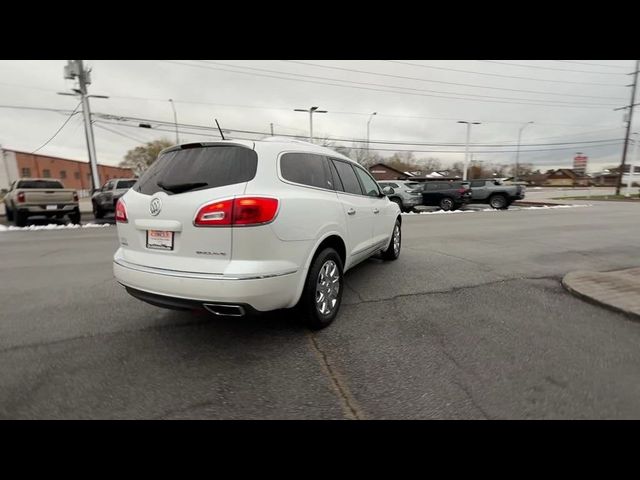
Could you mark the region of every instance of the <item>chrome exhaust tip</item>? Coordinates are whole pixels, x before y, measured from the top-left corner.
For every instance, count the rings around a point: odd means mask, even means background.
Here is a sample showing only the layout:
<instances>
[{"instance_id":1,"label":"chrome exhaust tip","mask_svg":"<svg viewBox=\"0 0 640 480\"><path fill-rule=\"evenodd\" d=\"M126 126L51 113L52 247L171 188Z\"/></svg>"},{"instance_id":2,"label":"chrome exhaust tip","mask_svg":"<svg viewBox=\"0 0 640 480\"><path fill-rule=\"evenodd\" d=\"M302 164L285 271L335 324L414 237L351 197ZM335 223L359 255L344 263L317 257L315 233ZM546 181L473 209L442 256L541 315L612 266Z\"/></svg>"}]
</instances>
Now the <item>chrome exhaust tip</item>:
<instances>
[{"instance_id":1,"label":"chrome exhaust tip","mask_svg":"<svg viewBox=\"0 0 640 480\"><path fill-rule=\"evenodd\" d=\"M223 316L241 317L245 315L245 311L243 307L238 305L212 304L203 304L203 307L208 311L216 315Z\"/></svg>"}]
</instances>

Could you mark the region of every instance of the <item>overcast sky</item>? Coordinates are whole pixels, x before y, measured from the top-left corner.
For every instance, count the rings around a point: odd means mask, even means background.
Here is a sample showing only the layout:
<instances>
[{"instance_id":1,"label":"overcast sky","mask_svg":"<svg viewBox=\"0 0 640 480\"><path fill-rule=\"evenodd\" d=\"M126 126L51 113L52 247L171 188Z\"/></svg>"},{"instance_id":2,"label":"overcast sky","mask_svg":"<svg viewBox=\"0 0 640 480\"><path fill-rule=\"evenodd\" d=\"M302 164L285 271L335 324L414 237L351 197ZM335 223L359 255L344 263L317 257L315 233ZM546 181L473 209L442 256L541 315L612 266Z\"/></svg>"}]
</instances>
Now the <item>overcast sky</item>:
<instances>
[{"instance_id":1,"label":"overcast sky","mask_svg":"<svg viewBox=\"0 0 640 480\"><path fill-rule=\"evenodd\" d=\"M272 122L276 134L309 135L309 115L292 110L317 106L329 113L314 115L314 136L366 140L368 115L377 112L371 121L370 141L399 143L371 143L371 150L387 156L398 150L414 150L416 158L439 158L444 165L463 160L467 126L456 123L460 120L483 122L472 127L471 140L475 160L496 163L514 163L518 131L526 122L534 121L523 130L520 161L541 169L571 167L574 154L581 152L589 157L589 172L620 163L625 129L624 112L613 110L629 104L634 61L584 60L435 61L419 60L385 61L256 60L164 61L127 61L85 60L92 71L91 95L108 95L110 99L91 99L92 112L173 123L173 112L168 98L174 99L179 123L214 127L216 117L224 129L269 132ZM69 114L64 112L3 108L13 106L74 110L79 100L55 94L73 88L73 81L62 78L66 60L28 61L0 61L0 144L6 148L30 152L41 146L58 130ZM138 122L94 117L98 163L117 165L128 150L144 142L163 137L175 141L173 127L152 123L153 129L138 128ZM82 160L88 160L81 114L76 114L53 140L38 153ZM180 127L180 142L186 142L220 138L216 133ZM255 138L259 136L235 132L230 137ZM637 120L632 131L640 130ZM473 144L500 144L491 147ZM338 143L349 147L352 141Z\"/></svg>"}]
</instances>

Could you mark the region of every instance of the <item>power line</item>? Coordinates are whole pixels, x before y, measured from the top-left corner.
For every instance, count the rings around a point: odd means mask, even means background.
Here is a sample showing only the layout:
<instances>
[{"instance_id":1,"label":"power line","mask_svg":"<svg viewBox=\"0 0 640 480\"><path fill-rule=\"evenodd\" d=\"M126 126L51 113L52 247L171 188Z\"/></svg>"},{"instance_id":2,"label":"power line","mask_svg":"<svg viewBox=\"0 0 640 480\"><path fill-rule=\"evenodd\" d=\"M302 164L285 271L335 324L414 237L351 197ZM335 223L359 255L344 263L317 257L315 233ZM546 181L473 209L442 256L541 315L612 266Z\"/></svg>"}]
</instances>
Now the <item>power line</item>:
<instances>
[{"instance_id":1,"label":"power line","mask_svg":"<svg viewBox=\"0 0 640 480\"><path fill-rule=\"evenodd\" d=\"M40 150L56 137L60 131L64 128L71 119L76 112L77 110L80 106L82 102L79 102L73 111L69 114L67 118L57 131L54 134L51 138L50 138L43 144L39 147L30 153L32 154Z\"/></svg>"},{"instance_id":2,"label":"power line","mask_svg":"<svg viewBox=\"0 0 640 480\"><path fill-rule=\"evenodd\" d=\"M380 76L419 81L423 82L444 84L460 86L498 90L530 93L548 95L554 95L566 97L598 98L605 99L621 99L621 97L598 96L588 95L582 95L533 90L517 89L487 86L472 84L451 82L447 81L432 80L414 77L373 72L369 71L347 68L323 65L306 62L290 60L282 60L285 62L293 63L312 66L329 69L345 71Z\"/></svg>"},{"instance_id":3,"label":"power line","mask_svg":"<svg viewBox=\"0 0 640 480\"><path fill-rule=\"evenodd\" d=\"M120 136L126 138L136 141L138 143L143 144L147 143L147 142L121 132L116 131L98 123L97 122L99 121L93 121L94 125L97 127L110 132L112 133Z\"/></svg>"},{"instance_id":4,"label":"power line","mask_svg":"<svg viewBox=\"0 0 640 480\"><path fill-rule=\"evenodd\" d=\"M595 141L598 142L609 142L607 143L594 144L594 142L587 142L539 144L526 144L522 146L572 145L567 147L559 147L547 149L533 149L521 150L521 152L568 150L572 150L584 146L589 146L593 148L604 146L619 144L622 140L614 139ZM411 145L440 146L444 147L449 146L460 146L463 144L455 143L400 143L376 141L372 141L369 143L397 144L402 146ZM388 151L440 152L441 153L461 153L464 151L448 150L400 149L371 148L371 150ZM234 138L248 140L253 140L255 139L235 135L236 132L257 135L268 136L269 133L256 131L240 130L225 128L234 134ZM344 143L354 142L354 139L344 139L333 137L326 137L326 141L332 141ZM483 150L476 153L511 153L517 150ZM184 130L179 130L183 134L190 135L211 137L211 134L191 132ZM494 146L500 147L502 145L489 144L469 144L475 148L484 148ZM134 128L140 128L135 125L119 124L103 121L99 122L115 125L119 125ZM157 127L153 128L158 131L167 132L171 132L170 125L161 125L167 127L167 130ZM300 135L295 135L281 134L280 136L296 138L302 137ZM202 127L214 131L216 130L211 127ZM505 147L511 147L514 145L503 145Z\"/></svg>"},{"instance_id":5,"label":"power line","mask_svg":"<svg viewBox=\"0 0 640 480\"><path fill-rule=\"evenodd\" d=\"M623 66L619 65L610 65L594 63L581 62L577 61L559 60L554 60L552 61L559 62L577 64L583 65L594 66L599 66L611 68L626 69L627 71L630 67Z\"/></svg>"},{"instance_id":6,"label":"power line","mask_svg":"<svg viewBox=\"0 0 640 480\"><path fill-rule=\"evenodd\" d=\"M519 76L491 73L460 69L455 69L451 68L417 64L408 62L392 60L385 60L388 62L409 65L416 67L448 71L452 71L464 73L469 73L479 75L491 76L505 78L513 78L534 81L557 83L584 85L593 85L609 87L624 87L624 85L614 85L605 83L589 82L581 82L562 80L542 79L538 79L530 77Z\"/></svg>"},{"instance_id":7,"label":"power line","mask_svg":"<svg viewBox=\"0 0 640 480\"><path fill-rule=\"evenodd\" d=\"M274 70L239 65L235 65L212 61L198 61L203 63L250 70L273 73L298 77L334 81L357 85L363 85L386 88L407 90L419 92L426 92L450 95L457 95L495 99L514 100L524 100L528 102L543 102L552 106L556 105L602 106L607 105L611 106L616 103L595 103L573 102L567 102L551 100L540 100L516 97L505 97L489 95L473 94L454 92L422 89L393 85L380 84L368 82L362 82L310 75L291 73ZM465 100L480 101L475 99L461 98ZM196 66L197 65L183 64L182 65ZM506 102L510 104L516 102Z\"/></svg>"},{"instance_id":8,"label":"power line","mask_svg":"<svg viewBox=\"0 0 640 480\"><path fill-rule=\"evenodd\" d=\"M539 66L513 63L499 61L483 60L479 60L482 62L497 64L499 64L516 67L537 69L559 71L563 71L572 72L593 74L602 75L626 75L625 73L619 72L597 72L585 70L566 69L560 68Z\"/></svg>"},{"instance_id":9,"label":"power line","mask_svg":"<svg viewBox=\"0 0 640 480\"><path fill-rule=\"evenodd\" d=\"M279 76L241 71L203 65L198 65L169 61L163 61L185 66L215 70L225 71L253 76L260 76L309 83L327 85L345 88L374 91L397 94L447 99L462 100L476 102L517 104L521 105L540 106L546 106L568 108L601 109L609 109L608 104L554 104L550 103L516 102L500 100L487 100L447 96L416 93L393 90L384 90L376 88L337 84L311 80L297 79Z\"/></svg>"}]
</instances>

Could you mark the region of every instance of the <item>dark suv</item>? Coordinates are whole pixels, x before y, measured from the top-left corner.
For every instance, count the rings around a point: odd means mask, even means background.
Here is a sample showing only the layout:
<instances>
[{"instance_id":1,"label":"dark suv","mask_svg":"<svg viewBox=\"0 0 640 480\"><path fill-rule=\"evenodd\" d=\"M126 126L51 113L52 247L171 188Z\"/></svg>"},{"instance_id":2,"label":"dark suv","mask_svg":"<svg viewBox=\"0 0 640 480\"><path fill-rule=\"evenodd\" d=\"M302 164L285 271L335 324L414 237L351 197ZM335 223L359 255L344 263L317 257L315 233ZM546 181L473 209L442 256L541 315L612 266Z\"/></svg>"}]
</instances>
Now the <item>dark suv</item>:
<instances>
[{"instance_id":1,"label":"dark suv","mask_svg":"<svg viewBox=\"0 0 640 480\"><path fill-rule=\"evenodd\" d=\"M434 206L438 206L445 211L454 210L469 202L471 198L471 190L469 187L469 182L457 181L427 181L423 183L421 190L423 205Z\"/></svg>"},{"instance_id":2,"label":"dark suv","mask_svg":"<svg viewBox=\"0 0 640 480\"><path fill-rule=\"evenodd\" d=\"M115 207L118 199L132 187L136 183L137 179L133 178L124 178L122 179L113 179L107 182L99 189L93 192L91 199L93 212L96 219L100 219L104 218L105 214L111 212L115 212Z\"/></svg>"}]
</instances>

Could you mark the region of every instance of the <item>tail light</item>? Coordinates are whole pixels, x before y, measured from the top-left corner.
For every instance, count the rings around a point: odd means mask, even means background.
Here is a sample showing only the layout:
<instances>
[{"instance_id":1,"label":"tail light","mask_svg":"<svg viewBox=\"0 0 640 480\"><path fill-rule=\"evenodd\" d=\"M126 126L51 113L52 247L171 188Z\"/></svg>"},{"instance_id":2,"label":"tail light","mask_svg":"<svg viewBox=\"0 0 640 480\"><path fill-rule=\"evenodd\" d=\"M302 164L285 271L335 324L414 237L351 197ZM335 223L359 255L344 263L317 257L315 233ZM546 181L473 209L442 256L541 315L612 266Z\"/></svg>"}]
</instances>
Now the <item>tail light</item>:
<instances>
[{"instance_id":1,"label":"tail light","mask_svg":"<svg viewBox=\"0 0 640 480\"><path fill-rule=\"evenodd\" d=\"M263 197L243 197L220 201L207 204L200 208L196 215L194 222L194 226L221 226L244 225L257 225L271 222L274 218L277 212L279 203L278 199Z\"/></svg>"},{"instance_id":2,"label":"tail light","mask_svg":"<svg viewBox=\"0 0 640 480\"><path fill-rule=\"evenodd\" d=\"M25 202L25 193L23 192L19 192L17 196L17 200L20 204L21 203Z\"/></svg>"},{"instance_id":3,"label":"tail light","mask_svg":"<svg viewBox=\"0 0 640 480\"><path fill-rule=\"evenodd\" d=\"M466 188L459 188L458 191L458 193L465 193L471 190L468 189Z\"/></svg>"},{"instance_id":4,"label":"tail light","mask_svg":"<svg viewBox=\"0 0 640 480\"><path fill-rule=\"evenodd\" d=\"M79 201L78 194L78 193L74 191L73 194L73 200L74 202L78 202Z\"/></svg>"},{"instance_id":5,"label":"tail light","mask_svg":"<svg viewBox=\"0 0 640 480\"><path fill-rule=\"evenodd\" d=\"M128 223L128 220L126 211L126 207L121 198L117 202L115 212L115 218L116 222L123 223Z\"/></svg>"}]
</instances>

